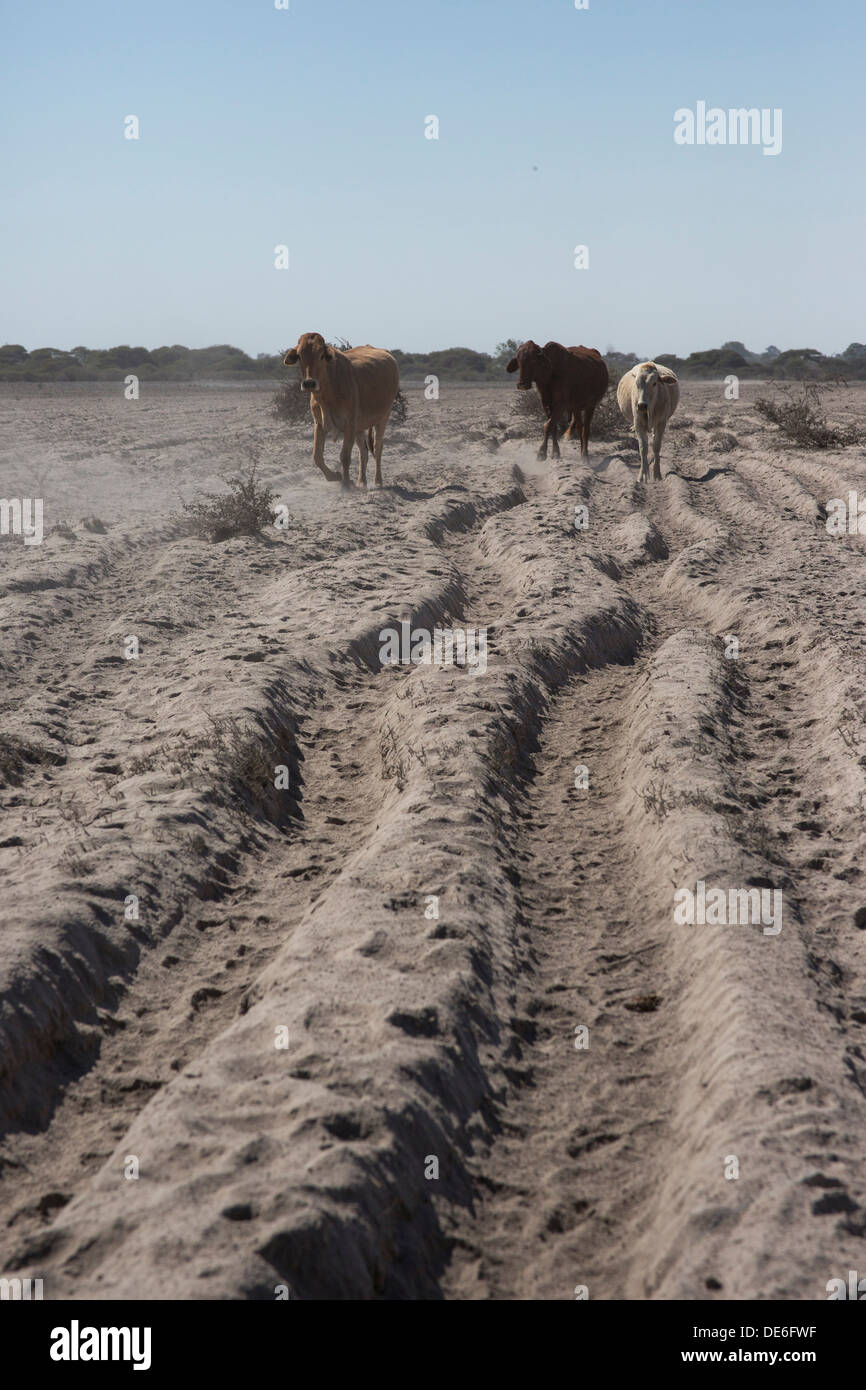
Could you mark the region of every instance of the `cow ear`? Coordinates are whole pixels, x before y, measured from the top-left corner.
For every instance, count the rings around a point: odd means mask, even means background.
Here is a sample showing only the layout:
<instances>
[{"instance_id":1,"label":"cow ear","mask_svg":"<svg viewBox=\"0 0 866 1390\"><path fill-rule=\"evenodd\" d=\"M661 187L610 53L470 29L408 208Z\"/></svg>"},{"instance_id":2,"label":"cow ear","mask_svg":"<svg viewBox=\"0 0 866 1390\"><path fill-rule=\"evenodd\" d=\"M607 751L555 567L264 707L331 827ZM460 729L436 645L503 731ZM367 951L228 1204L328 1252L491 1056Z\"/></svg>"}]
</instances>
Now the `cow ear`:
<instances>
[{"instance_id":1,"label":"cow ear","mask_svg":"<svg viewBox=\"0 0 866 1390\"><path fill-rule=\"evenodd\" d=\"M295 365L299 360L299 355L296 347L288 351L285 355L283 362L284 365Z\"/></svg>"},{"instance_id":2,"label":"cow ear","mask_svg":"<svg viewBox=\"0 0 866 1390\"><path fill-rule=\"evenodd\" d=\"M518 362L516 357L513 357L507 364L505 368L506 372L513 373L518 369Z\"/></svg>"}]
</instances>

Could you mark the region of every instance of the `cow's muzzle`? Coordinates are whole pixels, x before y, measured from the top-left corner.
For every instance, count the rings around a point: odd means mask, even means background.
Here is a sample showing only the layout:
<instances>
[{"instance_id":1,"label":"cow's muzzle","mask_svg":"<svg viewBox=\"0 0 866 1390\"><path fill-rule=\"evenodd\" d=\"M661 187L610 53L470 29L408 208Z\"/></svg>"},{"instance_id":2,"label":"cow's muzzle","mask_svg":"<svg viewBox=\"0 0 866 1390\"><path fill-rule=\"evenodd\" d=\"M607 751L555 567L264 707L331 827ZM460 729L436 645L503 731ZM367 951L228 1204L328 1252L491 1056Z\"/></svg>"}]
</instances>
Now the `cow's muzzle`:
<instances>
[{"instance_id":1,"label":"cow's muzzle","mask_svg":"<svg viewBox=\"0 0 866 1390\"><path fill-rule=\"evenodd\" d=\"M518 381L517 386L517 390L532 390L532 383L530 382Z\"/></svg>"},{"instance_id":2,"label":"cow's muzzle","mask_svg":"<svg viewBox=\"0 0 866 1390\"><path fill-rule=\"evenodd\" d=\"M318 383L315 379L309 378L305 378L302 382L302 389L305 391L314 391L318 389Z\"/></svg>"}]
</instances>

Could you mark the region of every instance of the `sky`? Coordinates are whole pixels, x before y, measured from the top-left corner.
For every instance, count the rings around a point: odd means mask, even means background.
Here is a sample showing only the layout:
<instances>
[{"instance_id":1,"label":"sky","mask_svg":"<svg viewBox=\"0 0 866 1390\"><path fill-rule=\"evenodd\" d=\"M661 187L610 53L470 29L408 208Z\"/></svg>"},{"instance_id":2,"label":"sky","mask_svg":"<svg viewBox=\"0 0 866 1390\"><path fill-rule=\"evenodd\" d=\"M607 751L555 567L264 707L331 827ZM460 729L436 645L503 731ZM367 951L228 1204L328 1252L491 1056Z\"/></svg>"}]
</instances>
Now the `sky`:
<instances>
[{"instance_id":1,"label":"sky","mask_svg":"<svg viewBox=\"0 0 866 1390\"><path fill-rule=\"evenodd\" d=\"M281 351L307 330L411 352L461 345L490 352L503 338L536 338L646 354L686 353L740 339L752 349L810 347L833 353L866 338L866 168L864 164L866 12L863 0L591 0L580 10L573 0L290 0L286 10L269 0L83 0L22 5L3 0L0 81L2 212L0 216L0 340L38 347L232 343L250 353ZM781 109L782 151L767 156L760 145L675 144L675 111L706 107ZM139 139L124 138L126 117L138 117ZM288 246L288 269L275 267L277 246ZM575 268L576 246L588 247L588 267ZM425 138L431 115L438 119L438 139Z\"/></svg>"}]
</instances>

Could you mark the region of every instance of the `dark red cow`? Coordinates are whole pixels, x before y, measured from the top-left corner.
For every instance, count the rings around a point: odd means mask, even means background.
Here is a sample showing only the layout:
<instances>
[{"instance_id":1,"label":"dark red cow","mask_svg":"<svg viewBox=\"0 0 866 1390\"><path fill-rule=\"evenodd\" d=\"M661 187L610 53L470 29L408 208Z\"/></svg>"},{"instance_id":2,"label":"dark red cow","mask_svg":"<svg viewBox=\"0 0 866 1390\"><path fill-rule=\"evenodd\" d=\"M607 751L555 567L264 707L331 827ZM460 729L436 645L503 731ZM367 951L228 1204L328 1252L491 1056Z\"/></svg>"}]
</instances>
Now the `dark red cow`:
<instances>
[{"instance_id":1,"label":"dark red cow","mask_svg":"<svg viewBox=\"0 0 866 1390\"><path fill-rule=\"evenodd\" d=\"M552 437L552 454L554 458L560 457L557 435L557 423L566 414L569 422L564 438L571 439L579 432L581 455L587 456L592 414L608 387L608 373L606 365L597 350L579 346L566 348L557 342L550 341L541 349L533 340L521 344L515 357L507 363L506 372L519 371L517 389L527 390L536 385L546 414L543 440L538 452L539 458L547 458L548 440Z\"/></svg>"}]
</instances>

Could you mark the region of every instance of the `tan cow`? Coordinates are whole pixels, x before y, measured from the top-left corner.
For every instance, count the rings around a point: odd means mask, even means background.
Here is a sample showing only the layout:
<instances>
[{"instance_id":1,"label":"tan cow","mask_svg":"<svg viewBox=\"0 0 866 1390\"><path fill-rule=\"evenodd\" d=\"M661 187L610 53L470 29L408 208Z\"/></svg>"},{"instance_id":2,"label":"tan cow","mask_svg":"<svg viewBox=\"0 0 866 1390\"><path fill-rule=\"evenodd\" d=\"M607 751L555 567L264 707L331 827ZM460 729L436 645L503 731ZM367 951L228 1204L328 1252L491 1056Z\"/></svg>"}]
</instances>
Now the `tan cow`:
<instances>
[{"instance_id":1,"label":"tan cow","mask_svg":"<svg viewBox=\"0 0 866 1390\"><path fill-rule=\"evenodd\" d=\"M639 482L648 480L648 436L651 429L653 438L653 460L652 479L661 481L660 456L661 442L667 422L676 409L679 399L679 387L677 377L668 367L648 361L634 367L621 378L617 388L617 399L621 412L628 423L633 425L640 447L640 463Z\"/></svg>"},{"instance_id":2,"label":"tan cow","mask_svg":"<svg viewBox=\"0 0 866 1390\"><path fill-rule=\"evenodd\" d=\"M399 386L399 369L393 356L386 351L367 345L343 351L327 344L320 333L305 333L283 359L285 365L299 364L302 372L302 388L310 393L311 412L314 420L314 463L327 478L349 488L349 470L353 447L357 443L359 450L358 485L365 487L368 446L375 456L374 482L382 485L381 462L384 433ZM329 431L342 435L340 462L342 473L329 469L324 462L324 442Z\"/></svg>"}]
</instances>

